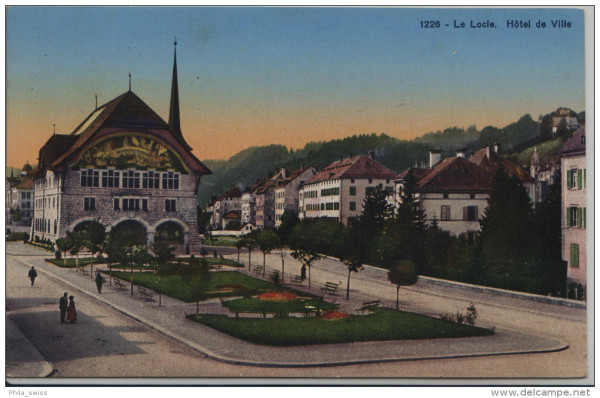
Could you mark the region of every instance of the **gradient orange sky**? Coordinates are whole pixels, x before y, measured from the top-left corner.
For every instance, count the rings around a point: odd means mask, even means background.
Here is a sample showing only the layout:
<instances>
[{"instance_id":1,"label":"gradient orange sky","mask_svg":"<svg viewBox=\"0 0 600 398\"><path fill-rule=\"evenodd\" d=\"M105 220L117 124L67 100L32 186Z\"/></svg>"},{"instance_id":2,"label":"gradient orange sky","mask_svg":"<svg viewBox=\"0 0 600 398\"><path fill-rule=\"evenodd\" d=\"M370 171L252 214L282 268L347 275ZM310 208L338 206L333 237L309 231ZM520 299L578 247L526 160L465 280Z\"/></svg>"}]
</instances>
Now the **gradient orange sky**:
<instances>
[{"instance_id":1,"label":"gradient orange sky","mask_svg":"<svg viewBox=\"0 0 600 398\"><path fill-rule=\"evenodd\" d=\"M132 73L132 90L164 119L168 119L174 36L176 35L182 132L199 159L225 159L248 147L280 143L296 150L308 142L342 138L356 134L385 133L403 140L452 126L506 126L528 112L534 119L561 106L584 111L584 83L583 12L573 9L550 10L508 9L437 9L283 8L143 8L13 7L7 11L7 78L6 121L7 165L21 167L25 162L36 163L39 149L52 134L55 122L57 134L69 134L95 107L95 93L101 105L128 90L128 72ZM451 22L455 19L493 19L500 28L485 31L425 30L418 26L423 17ZM520 31L507 29L502 25L508 18L568 19L574 24L571 30Z\"/></svg>"}]
</instances>

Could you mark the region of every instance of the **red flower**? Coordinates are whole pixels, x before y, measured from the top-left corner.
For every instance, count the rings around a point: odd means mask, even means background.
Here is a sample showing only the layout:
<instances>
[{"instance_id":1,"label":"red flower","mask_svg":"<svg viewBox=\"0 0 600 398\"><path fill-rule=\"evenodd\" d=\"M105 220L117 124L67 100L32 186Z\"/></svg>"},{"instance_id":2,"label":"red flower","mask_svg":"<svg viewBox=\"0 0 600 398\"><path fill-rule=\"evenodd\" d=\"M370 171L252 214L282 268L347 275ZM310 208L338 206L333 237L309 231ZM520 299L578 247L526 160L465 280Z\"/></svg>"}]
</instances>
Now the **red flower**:
<instances>
[{"instance_id":1,"label":"red flower","mask_svg":"<svg viewBox=\"0 0 600 398\"><path fill-rule=\"evenodd\" d=\"M349 316L349 314L343 312L333 311L328 311L324 313L323 313L321 317L321 318L326 319L341 319L348 318Z\"/></svg>"},{"instance_id":2,"label":"red flower","mask_svg":"<svg viewBox=\"0 0 600 398\"><path fill-rule=\"evenodd\" d=\"M266 292L261 294L257 297L261 300L293 300L299 298L294 293L284 292Z\"/></svg>"}]
</instances>

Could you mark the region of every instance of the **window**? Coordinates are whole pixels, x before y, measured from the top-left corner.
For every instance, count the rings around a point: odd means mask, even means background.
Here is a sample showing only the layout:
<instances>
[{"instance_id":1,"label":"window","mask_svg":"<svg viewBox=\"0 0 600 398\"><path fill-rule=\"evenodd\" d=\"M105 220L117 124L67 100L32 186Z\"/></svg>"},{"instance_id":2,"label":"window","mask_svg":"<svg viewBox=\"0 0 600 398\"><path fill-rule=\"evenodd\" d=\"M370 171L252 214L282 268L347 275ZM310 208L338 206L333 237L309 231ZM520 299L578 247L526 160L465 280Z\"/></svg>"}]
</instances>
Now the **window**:
<instances>
[{"instance_id":1,"label":"window","mask_svg":"<svg viewBox=\"0 0 600 398\"><path fill-rule=\"evenodd\" d=\"M57 234L57 222L58 221L54 220L54 226L53 233L56 234Z\"/></svg>"},{"instance_id":2,"label":"window","mask_svg":"<svg viewBox=\"0 0 600 398\"><path fill-rule=\"evenodd\" d=\"M352 186L349 188L349 192L350 196L356 196L356 187L354 186Z\"/></svg>"},{"instance_id":3,"label":"window","mask_svg":"<svg viewBox=\"0 0 600 398\"><path fill-rule=\"evenodd\" d=\"M368 178L368 183L371 184L373 180L370 178L369 180Z\"/></svg>"},{"instance_id":4,"label":"window","mask_svg":"<svg viewBox=\"0 0 600 398\"><path fill-rule=\"evenodd\" d=\"M355 180L353 177L351 180L351 183L354 183L355 181Z\"/></svg>"},{"instance_id":5,"label":"window","mask_svg":"<svg viewBox=\"0 0 600 398\"><path fill-rule=\"evenodd\" d=\"M325 204L323 203L320 204L320 209L321 211L325 210Z\"/></svg>"},{"instance_id":6,"label":"window","mask_svg":"<svg viewBox=\"0 0 600 398\"><path fill-rule=\"evenodd\" d=\"M165 173L163 173L163 189L179 189L179 173L169 172Z\"/></svg>"},{"instance_id":7,"label":"window","mask_svg":"<svg viewBox=\"0 0 600 398\"><path fill-rule=\"evenodd\" d=\"M82 170L81 171L81 186L84 187L98 187L99 185L99 172L98 170L88 169L84 169Z\"/></svg>"},{"instance_id":8,"label":"window","mask_svg":"<svg viewBox=\"0 0 600 398\"><path fill-rule=\"evenodd\" d=\"M356 202L349 202L349 207L350 211L356 211Z\"/></svg>"},{"instance_id":9,"label":"window","mask_svg":"<svg viewBox=\"0 0 600 398\"><path fill-rule=\"evenodd\" d=\"M103 171L102 172L102 187L119 187L119 177L120 173L113 170L105 170Z\"/></svg>"},{"instance_id":10,"label":"window","mask_svg":"<svg viewBox=\"0 0 600 398\"><path fill-rule=\"evenodd\" d=\"M470 194L470 199L475 199L475 194Z\"/></svg>"},{"instance_id":11,"label":"window","mask_svg":"<svg viewBox=\"0 0 600 398\"><path fill-rule=\"evenodd\" d=\"M450 221L451 217L450 206L448 205L442 205L441 208L441 221Z\"/></svg>"},{"instance_id":12,"label":"window","mask_svg":"<svg viewBox=\"0 0 600 398\"><path fill-rule=\"evenodd\" d=\"M84 210L96 210L95 202L95 198L91 198L87 197L85 198L84 199Z\"/></svg>"},{"instance_id":13,"label":"window","mask_svg":"<svg viewBox=\"0 0 600 398\"><path fill-rule=\"evenodd\" d=\"M165 202L165 211L169 212L173 212L176 211L176 200L174 199L166 199Z\"/></svg>"},{"instance_id":14,"label":"window","mask_svg":"<svg viewBox=\"0 0 600 398\"><path fill-rule=\"evenodd\" d=\"M573 267L579 267L579 245L577 244L571 244L570 247L570 266Z\"/></svg>"},{"instance_id":15,"label":"window","mask_svg":"<svg viewBox=\"0 0 600 398\"><path fill-rule=\"evenodd\" d=\"M139 188L140 186L140 173L133 170L123 171L123 188Z\"/></svg>"},{"instance_id":16,"label":"window","mask_svg":"<svg viewBox=\"0 0 600 398\"><path fill-rule=\"evenodd\" d=\"M582 217L582 213L581 208L575 207L577 206L567 207L567 226L570 227L574 227L576 226L581 227Z\"/></svg>"},{"instance_id":17,"label":"window","mask_svg":"<svg viewBox=\"0 0 600 398\"><path fill-rule=\"evenodd\" d=\"M120 199L118 198L114 198L113 202L114 204L114 210L120 210Z\"/></svg>"},{"instance_id":18,"label":"window","mask_svg":"<svg viewBox=\"0 0 600 398\"><path fill-rule=\"evenodd\" d=\"M143 180L142 187L145 188L149 188L151 189L156 188L160 188L159 181L160 174L153 171L147 171L149 172L144 172L142 175L142 182Z\"/></svg>"},{"instance_id":19,"label":"window","mask_svg":"<svg viewBox=\"0 0 600 398\"><path fill-rule=\"evenodd\" d=\"M463 207L463 220L466 221L478 221L478 207L476 206L465 206L467 207Z\"/></svg>"},{"instance_id":20,"label":"window","mask_svg":"<svg viewBox=\"0 0 600 398\"><path fill-rule=\"evenodd\" d=\"M365 195L367 196L371 195L375 192L376 188L377 187L366 187L365 190Z\"/></svg>"},{"instance_id":21,"label":"window","mask_svg":"<svg viewBox=\"0 0 600 398\"><path fill-rule=\"evenodd\" d=\"M448 199L449 195L446 193L444 193L443 196L444 199Z\"/></svg>"},{"instance_id":22,"label":"window","mask_svg":"<svg viewBox=\"0 0 600 398\"><path fill-rule=\"evenodd\" d=\"M570 189L580 189L582 188L582 184L583 174L581 169L573 168L568 170L567 171L567 187Z\"/></svg>"}]
</instances>

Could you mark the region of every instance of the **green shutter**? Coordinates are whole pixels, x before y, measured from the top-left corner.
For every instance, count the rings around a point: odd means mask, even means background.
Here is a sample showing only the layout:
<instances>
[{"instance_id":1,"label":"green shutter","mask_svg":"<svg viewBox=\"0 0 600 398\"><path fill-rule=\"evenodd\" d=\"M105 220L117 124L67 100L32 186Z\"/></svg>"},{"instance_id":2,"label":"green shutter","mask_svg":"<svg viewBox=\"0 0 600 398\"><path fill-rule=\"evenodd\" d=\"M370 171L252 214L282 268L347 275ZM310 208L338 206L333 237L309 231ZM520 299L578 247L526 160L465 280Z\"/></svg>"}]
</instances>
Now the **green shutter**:
<instances>
[{"instance_id":1,"label":"green shutter","mask_svg":"<svg viewBox=\"0 0 600 398\"><path fill-rule=\"evenodd\" d=\"M577 227L580 227L581 229L582 223L582 208L577 208Z\"/></svg>"},{"instance_id":2,"label":"green shutter","mask_svg":"<svg viewBox=\"0 0 600 398\"><path fill-rule=\"evenodd\" d=\"M567 188L571 188L572 182L572 175L571 170L566 170L567 176Z\"/></svg>"},{"instance_id":3,"label":"green shutter","mask_svg":"<svg viewBox=\"0 0 600 398\"><path fill-rule=\"evenodd\" d=\"M568 206L566 209L566 225L567 227L571 226L570 223L570 209Z\"/></svg>"},{"instance_id":4,"label":"green shutter","mask_svg":"<svg viewBox=\"0 0 600 398\"><path fill-rule=\"evenodd\" d=\"M586 169L583 169L583 187L587 186L586 185Z\"/></svg>"},{"instance_id":5,"label":"green shutter","mask_svg":"<svg viewBox=\"0 0 600 398\"><path fill-rule=\"evenodd\" d=\"M584 206L583 211L583 227L586 228L586 209Z\"/></svg>"},{"instance_id":6,"label":"green shutter","mask_svg":"<svg viewBox=\"0 0 600 398\"><path fill-rule=\"evenodd\" d=\"M582 170L580 169L578 169L577 174L577 186L580 190L582 187Z\"/></svg>"}]
</instances>

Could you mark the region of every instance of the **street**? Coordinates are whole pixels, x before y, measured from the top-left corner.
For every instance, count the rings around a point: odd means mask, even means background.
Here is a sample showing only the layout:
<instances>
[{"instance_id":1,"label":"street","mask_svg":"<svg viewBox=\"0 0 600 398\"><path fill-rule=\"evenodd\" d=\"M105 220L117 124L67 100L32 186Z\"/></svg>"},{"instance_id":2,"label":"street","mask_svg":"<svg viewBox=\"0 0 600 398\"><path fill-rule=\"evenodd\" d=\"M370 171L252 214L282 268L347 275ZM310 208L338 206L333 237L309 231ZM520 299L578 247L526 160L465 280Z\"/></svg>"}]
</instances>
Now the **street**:
<instances>
[{"instance_id":1,"label":"street","mask_svg":"<svg viewBox=\"0 0 600 398\"><path fill-rule=\"evenodd\" d=\"M533 302L511 298L496 299L488 295L419 283L412 287L400 289L401 306L425 313L450 313L463 312L470 301L474 302L480 315L478 323L559 338L568 341L569 349L549 353L393 362L357 365L298 368L257 367L224 363L212 359L124 314L89 294L74 290L59 279L60 272L74 272L60 268L55 274L39 272L34 287L30 286L26 271L33 265L42 272L45 267L53 267L42 260L52 254L19 243L7 244L6 279L7 286L6 309L9 317L55 369L53 378L98 377L256 377L260 378L281 377L359 377L372 378L382 377L399 379L420 378L577 378L585 377L587 363L585 310ZM396 288L370 271L352 275L351 294L381 298L388 305L395 302ZM316 286L330 280L343 283L344 293L347 274L343 265L326 258L313 267L310 282ZM77 324L59 324L58 300L64 291L74 295L79 317ZM298 273L300 265L286 255L286 279ZM281 269L281 259L278 252L267 257L267 269ZM262 256L257 250L251 254L254 262L262 264ZM105 287L104 295L124 294ZM81 276L80 281L88 285L92 282ZM242 260L247 260L247 253L242 253ZM229 256L237 259L237 253ZM418 380L423 385L428 381Z\"/></svg>"}]
</instances>

